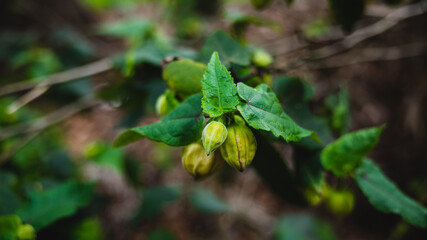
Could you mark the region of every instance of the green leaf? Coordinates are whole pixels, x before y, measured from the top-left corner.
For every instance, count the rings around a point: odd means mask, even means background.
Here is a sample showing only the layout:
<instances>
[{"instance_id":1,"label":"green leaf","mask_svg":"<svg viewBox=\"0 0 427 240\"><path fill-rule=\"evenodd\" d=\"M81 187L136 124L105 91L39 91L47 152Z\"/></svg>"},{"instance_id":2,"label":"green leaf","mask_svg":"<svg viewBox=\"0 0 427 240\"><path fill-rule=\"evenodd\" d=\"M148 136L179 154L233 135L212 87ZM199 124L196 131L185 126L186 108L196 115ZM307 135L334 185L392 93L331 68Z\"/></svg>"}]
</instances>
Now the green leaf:
<instances>
[{"instance_id":1,"label":"green leaf","mask_svg":"<svg viewBox=\"0 0 427 240\"><path fill-rule=\"evenodd\" d=\"M69 216L75 213L77 209L86 206L92 199L94 192L94 184L90 183L81 183L73 181L70 181L57 186L42 192L32 192L29 196L30 200L29 204L18 210L18 214L25 222L29 222L37 231L45 227L59 219Z\"/></svg>"},{"instance_id":2,"label":"green leaf","mask_svg":"<svg viewBox=\"0 0 427 240\"><path fill-rule=\"evenodd\" d=\"M125 20L113 22L105 23L98 27L98 32L103 34L125 38L128 42L128 44L136 44L142 41L150 35L152 35L154 31L154 25L150 22L146 20L140 19L125 19Z\"/></svg>"},{"instance_id":3,"label":"green leaf","mask_svg":"<svg viewBox=\"0 0 427 240\"><path fill-rule=\"evenodd\" d=\"M211 214L226 212L228 209L229 211L229 206L226 204L211 192L211 191L204 188L196 188L192 190L190 194L189 199L192 205L199 211L204 213Z\"/></svg>"},{"instance_id":4,"label":"green leaf","mask_svg":"<svg viewBox=\"0 0 427 240\"><path fill-rule=\"evenodd\" d=\"M254 8L258 10L260 10L264 9L269 6L272 2L272 0L251 0L251 2Z\"/></svg>"},{"instance_id":5,"label":"green leaf","mask_svg":"<svg viewBox=\"0 0 427 240\"><path fill-rule=\"evenodd\" d=\"M244 47L238 42L232 38L226 33L222 31L217 31L212 35L208 37L205 43L200 52L200 57L203 62L208 62L213 52L217 51L222 62L226 64L232 63L244 66L250 65L251 54L248 48Z\"/></svg>"},{"instance_id":6,"label":"green leaf","mask_svg":"<svg viewBox=\"0 0 427 240\"><path fill-rule=\"evenodd\" d=\"M8 214L12 214L13 213L21 206L22 202L21 198L15 194L15 193L5 186L0 186L0 215Z\"/></svg>"},{"instance_id":7,"label":"green leaf","mask_svg":"<svg viewBox=\"0 0 427 240\"><path fill-rule=\"evenodd\" d=\"M391 212L402 216L406 220L412 224L421 227L427 227L427 209L407 196L390 180L386 177L378 166L374 162L364 159L360 167L356 171L355 178L359 186L371 204L381 211L387 213Z\"/></svg>"},{"instance_id":8,"label":"green leaf","mask_svg":"<svg viewBox=\"0 0 427 240\"><path fill-rule=\"evenodd\" d=\"M201 82L204 73L207 67L205 64L197 62L187 59L182 60L174 61L168 64L163 71L163 77L166 81L169 87L176 93L181 97L185 98L201 91Z\"/></svg>"},{"instance_id":9,"label":"green leaf","mask_svg":"<svg viewBox=\"0 0 427 240\"><path fill-rule=\"evenodd\" d=\"M262 136L258 131L253 131L257 141L257 150L252 165L267 186L277 195L289 202L298 206L306 206L306 201L299 188L301 187L297 183L291 171L286 164L282 156L266 137Z\"/></svg>"},{"instance_id":10,"label":"green leaf","mask_svg":"<svg viewBox=\"0 0 427 240\"><path fill-rule=\"evenodd\" d=\"M211 117L216 117L220 116L225 113L229 112L234 111L236 106L239 102L236 86L231 75L228 71L225 66L222 65L219 59L217 52L214 52L209 63L206 71L203 76L202 83L202 94L203 92L202 104L203 112L207 114Z\"/></svg>"},{"instance_id":11,"label":"green leaf","mask_svg":"<svg viewBox=\"0 0 427 240\"><path fill-rule=\"evenodd\" d=\"M164 229L157 229L157 230L150 232L147 237L147 240L175 240L176 238L174 234L170 230Z\"/></svg>"},{"instance_id":12,"label":"green leaf","mask_svg":"<svg viewBox=\"0 0 427 240\"><path fill-rule=\"evenodd\" d=\"M7 215L3 216L0 216L0 238L1 240L6 239L11 239L13 240L17 238L19 228L22 224L21 219L16 215Z\"/></svg>"},{"instance_id":13,"label":"green leaf","mask_svg":"<svg viewBox=\"0 0 427 240\"><path fill-rule=\"evenodd\" d=\"M237 108L248 124L254 128L272 132L277 137L282 136L287 142L294 141L298 141L306 137L310 137L317 141L319 141L315 132L304 129L294 122L283 110L276 96L269 88L266 84L262 84L254 88L248 86L242 83L237 83L237 89L239 96L246 102L238 104Z\"/></svg>"},{"instance_id":14,"label":"green leaf","mask_svg":"<svg viewBox=\"0 0 427 240\"><path fill-rule=\"evenodd\" d=\"M145 220L153 217L159 214L163 209L165 205L172 203L178 200L181 195L181 186L168 185L170 186L165 186L153 187L145 189L142 192L143 203L140 209L137 213L135 217L135 221L141 220Z\"/></svg>"},{"instance_id":15,"label":"green leaf","mask_svg":"<svg viewBox=\"0 0 427 240\"><path fill-rule=\"evenodd\" d=\"M341 24L345 31L349 31L353 28L357 21L363 17L365 6L365 0L329 0L330 9L331 9L333 16L338 23Z\"/></svg>"},{"instance_id":16,"label":"green leaf","mask_svg":"<svg viewBox=\"0 0 427 240\"><path fill-rule=\"evenodd\" d=\"M145 137L149 138L151 140L162 142L172 146L182 146L187 145L199 139L200 139L205 117L202 115L201 102L202 94L195 94L182 103L174 110L167 115L159 122L152 124L134 128L128 130L119 135L119 137L115 140L114 145L116 147L120 147L139 140Z\"/></svg>"},{"instance_id":17,"label":"green leaf","mask_svg":"<svg viewBox=\"0 0 427 240\"><path fill-rule=\"evenodd\" d=\"M309 239L312 240L333 240L337 238L332 230L331 226L327 223L313 217L307 214L291 214L280 218L276 224L274 236L273 236L272 240L305 240Z\"/></svg>"},{"instance_id":18,"label":"green leaf","mask_svg":"<svg viewBox=\"0 0 427 240\"><path fill-rule=\"evenodd\" d=\"M337 176L344 176L354 171L360 164L364 156L370 153L379 140L379 137L384 127L375 127L361 130L344 135L334 142L326 146L321 153L321 160L322 164L326 169L330 170Z\"/></svg>"}]
</instances>

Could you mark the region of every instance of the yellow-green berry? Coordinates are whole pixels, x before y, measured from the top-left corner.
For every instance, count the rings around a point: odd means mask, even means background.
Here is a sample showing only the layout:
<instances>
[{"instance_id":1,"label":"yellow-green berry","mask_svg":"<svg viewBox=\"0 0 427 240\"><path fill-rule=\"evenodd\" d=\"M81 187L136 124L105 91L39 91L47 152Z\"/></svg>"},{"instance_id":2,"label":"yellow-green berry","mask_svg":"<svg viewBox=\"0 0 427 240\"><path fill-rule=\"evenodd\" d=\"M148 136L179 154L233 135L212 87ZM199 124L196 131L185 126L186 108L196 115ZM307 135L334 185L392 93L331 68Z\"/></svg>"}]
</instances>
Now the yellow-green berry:
<instances>
[{"instance_id":1,"label":"yellow-green berry","mask_svg":"<svg viewBox=\"0 0 427 240\"><path fill-rule=\"evenodd\" d=\"M206 154L209 155L222 145L226 138L227 138L227 134L228 134L226 126L222 123L217 121L210 121L203 130L202 135L202 143L204 147Z\"/></svg>"},{"instance_id":2,"label":"yellow-green berry","mask_svg":"<svg viewBox=\"0 0 427 240\"><path fill-rule=\"evenodd\" d=\"M182 160L182 164L186 171L192 175L193 175L196 180L200 180L205 178L211 175L217 171L221 167L223 160L218 152L215 152L207 156L200 140L196 142L191 144L183 147L181 156Z\"/></svg>"}]
</instances>

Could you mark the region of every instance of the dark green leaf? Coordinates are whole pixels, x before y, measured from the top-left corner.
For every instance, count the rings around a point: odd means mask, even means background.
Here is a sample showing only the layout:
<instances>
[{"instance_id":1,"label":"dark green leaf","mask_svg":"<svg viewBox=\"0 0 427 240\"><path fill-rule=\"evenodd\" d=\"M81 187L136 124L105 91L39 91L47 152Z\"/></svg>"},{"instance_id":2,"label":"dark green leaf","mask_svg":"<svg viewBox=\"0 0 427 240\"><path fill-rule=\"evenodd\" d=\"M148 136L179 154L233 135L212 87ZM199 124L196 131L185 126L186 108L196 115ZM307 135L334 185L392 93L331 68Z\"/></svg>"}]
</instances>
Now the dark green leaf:
<instances>
[{"instance_id":1,"label":"dark green leaf","mask_svg":"<svg viewBox=\"0 0 427 240\"><path fill-rule=\"evenodd\" d=\"M22 202L21 198L19 197L13 192L8 188L5 186L0 186L0 215L11 214L15 213L16 210L21 206Z\"/></svg>"},{"instance_id":2,"label":"dark green leaf","mask_svg":"<svg viewBox=\"0 0 427 240\"><path fill-rule=\"evenodd\" d=\"M250 64L251 54L249 50L238 42L232 38L226 33L222 31L217 31L212 35L208 37L200 53L200 57L203 62L208 62L210 59L213 52L216 51L218 52L220 59L224 64L234 63L239 65L246 66Z\"/></svg>"},{"instance_id":3,"label":"dark green leaf","mask_svg":"<svg viewBox=\"0 0 427 240\"><path fill-rule=\"evenodd\" d=\"M78 208L85 206L91 201L94 193L94 184L80 183L74 181L70 181L57 186L42 192L33 192L29 194L30 203L19 210L18 209L18 214L25 222L29 222L37 230L49 225L57 220L74 214Z\"/></svg>"},{"instance_id":4,"label":"dark green leaf","mask_svg":"<svg viewBox=\"0 0 427 240\"><path fill-rule=\"evenodd\" d=\"M202 94L195 94L182 103L159 122L152 124L130 129L124 132L115 140L114 145L116 147L120 147L139 140L145 137L155 141L160 141L172 146L182 146L187 145L197 140L201 137L201 133L204 122L204 116L202 115L201 102Z\"/></svg>"},{"instance_id":5,"label":"dark green leaf","mask_svg":"<svg viewBox=\"0 0 427 240\"><path fill-rule=\"evenodd\" d=\"M325 145L333 141L332 134L325 120L313 114L308 103L311 99L314 93L313 87L307 82L300 79L301 78L286 76L280 76L273 81L273 89L276 93L279 100L285 112L302 127L307 129L311 129L316 132L323 145ZM318 144L311 139L305 138L294 145L312 150L323 149L322 145Z\"/></svg>"},{"instance_id":6,"label":"dark green leaf","mask_svg":"<svg viewBox=\"0 0 427 240\"><path fill-rule=\"evenodd\" d=\"M149 233L147 239L150 240L175 240L176 238L173 233L169 230L163 229L158 229L160 230L156 230Z\"/></svg>"},{"instance_id":7,"label":"dark green leaf","mask_svg":"<svg viewBox=\"0 0 427 240\"><path fill-rule=\"evenodd\" d=\"M370 153L379 140L379 137L384 127L376 127L361 130L344 135L334 142L324 148L321 154L321 162L325 168L332 171L336 176L344 176L355 170L360 164L364 156Z\"/></svg>"},{"instance_id":8,"label":"dark green leaf","mask_svg":"<svg viewBox=\"0 0 427 240\"><path fill-rule=\"evenodd\" d=\"M345 31L349 31L353 28L357 21L361 19L363 15L365 7L365 0L329 0L330 8L335 19L339 24L341 24Z\"/></svg>"},{"instance_id":9,"label":"dark green leaf","mask_svg":"<svg viewBox=\"0 0 427 240\"><path fill-rule=\"evenodd\" d=\"M320 150L309 150L305 148L294 146L295 171L297 180L305 187L311 188L318 192L321 192L324 182L324 169L320 161Z\"/></svg>"},{"instance_id":10,"label":"dark green leaf","mask_svg":"<svg viewBox=\"0 0 427 240\"><path fill-rule=\"evenodd\" d=\"M291 203L300 206L304 206L306 202L296 182L292 173L285 163L285 162L281 155L272 145L268 140L256 131L253 131L257 141L257 150L252 165L256 170L258 174L272 191L279 196Z\"/></svg>"},{"instance_id":11,"label":"dark green leaf","mask_svg":"<svg viewBox=\"0 0 427 240\"><path fill-rule=\"evenodd\" d=\"M261 10L269 6L272 2L272 0L251 0L251 2L255 9L260 10Z\"/></svg>"},{"instance_id":12,"label":"dark green leaf","mask_svg":"<svg viewBox=\"0 0 427 240\"><path fill-rule=\"evenodd\" d=\"M246 102L240 103L237 108L248 124L254 128L272 132L277 137L282 136L287 142L294 141L298 141L306 137L312 137L314 140L319 141L315 132L304 129L294 122L283 110L275 94L271 91L267 85L262 84L255 88L250 87L242 83L238 83L237 88L239 96Z\"/></svg>"},{"instance_id":13,"label":"dark green leaf","mask_svg":"<svg viewBox=\"0 0 427 240\"><path fill-rule=\"evenodd\" d=\"M330 225L311 216L306 214L295 214L291 215L287 215L279 219L277 223L275 228L275 232L272 240L331 240L337 239Z\"/></svg>"},{"instance_id":14,"label":"dark green leaf","mask_svg":"<svg viewBox=\"0 0 427 240\"><path fill-rule=\"evenodd\" d=\"M386 177L378 166L373 162L367 159L364 159L360 167L356 171L355 178L359 186L372 205L382 212L399 214L406 220L412 224L421 227L427 227L427 209L404 194L391 180Z\"/></svg>"},{"instance_id":15,"label":"dark green leaf","mask_svg":"<svg viewBox=\"0 0 427 240\"><path fill-rule=\"evenodd\" d=\"M163 71L163 77L166 81L169 87L176 93L180 96L184 98L201 91L201 82L204 73L207 67L205 64L197 62L187 59L182 60L174 61L168 64Z\"/></svg>"},{"instance_id":16,"label":"dark green leaf","mask_svg":"<svg viewBox=\"0 0 427 240\"><path fill-rule=\"evenodd\" d=\"M214 52L209 63L206 71L203 76L202 83L202 91L203 95L202 102L202 106L204 113L209 114L210 117L216 117L220 116L225 113L229 112L234 111L236 106L239 102L239 99L237 95L237 89L231 76L226 67L222 65L219 59L217 52Z\"/></svg>"},{"instance_id":17,"label":"dark green leaf","mask_svg":"<svg viewBox=\"0 0 427 240\"><path fill-rule=\"evenodd\" d=\"M228 210L229 210L229 206L226 204L216 196L209 190L202 188L196 188L192 190L190 194L189 199L191 203L198 211L209 214L220 213L224 212Z\"/></svg>"},{"instance_id":18,"label":"dark green leaf","mask_svg":"<svg viewBox=\"0 0 427 240\"><path fill-rule=\"evenodd\" d=\"M178 200L181 194L181 187L177 186L171 186L163 186L148 188L143 190L142 193L143 203L134 220L145 220L153 217L159 214L163 209L166 205L174 202Z\"/></svg>"}]
</instances>

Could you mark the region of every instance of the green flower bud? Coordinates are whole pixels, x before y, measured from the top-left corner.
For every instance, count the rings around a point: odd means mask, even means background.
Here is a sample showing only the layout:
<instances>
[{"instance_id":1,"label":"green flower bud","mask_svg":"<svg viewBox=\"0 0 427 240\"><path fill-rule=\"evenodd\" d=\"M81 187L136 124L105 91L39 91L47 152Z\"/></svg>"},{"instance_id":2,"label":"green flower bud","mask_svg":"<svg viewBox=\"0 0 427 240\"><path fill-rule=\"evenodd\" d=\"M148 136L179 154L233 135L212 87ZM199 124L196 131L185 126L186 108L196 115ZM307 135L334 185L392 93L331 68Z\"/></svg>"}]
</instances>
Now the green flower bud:
<instances>
[{"instance_id":1,"label":"green flower bud","mask_svg":"<svg viewBox=\"0 0 427 240\"><path fill-rule=\"evenodd\" d=\"M355 200L354 195L351 191L345 190L340 190L336 191L331 191L326 198L326 204L329 209L333 213L338 217L341 218L349 214L353 209Z\"/></svg>"},{"instance_id":2,"label":"green flower bud","mask_svg":"<svg viewBox=\"0 0 427 240\"><path fill-rule=\"evenodd\" d=\"M191 144L183 147L181 156L182 160L182 164L187 171L189 173L194 176L195 180L200 180L209 176L216 172L221 166L223 161L220 154L216 152L208 156L207 156L200 140L196 142Z\"/></svg>"},{"instance_id":3,"label":"green flower bud","mask_svg":"<svg viewBox=\"0 0 427 240\"><path fill-rule=\"evenodd\" d=\"M220 148L222 156L227 163L238 170L243 171L247 165L251 163L255 155L257 145L256 140L251 130L245 125L244 121L241 117L235 116L235 122L230 125L227 129L228 130L228 134L227 138Z\"/></svg>"},{"instance_id":4,"label":"green flower bud","mask_svg":"<svg viewBox=\"0 0 427 240\"><path fill-rule=\"evenodd\" d=\"M165 93L158 97L155 107L156 113L161 116L165 116L166 115L171 111L175 109L179 104L178 99L177 101L173 92L169 90L166 90Z\"/></svg>"},{"instance_id":5,"label":"green flower bud","mask_svg":"<svg viewBox=\"0 0 427 240\"><path fill-rule=\"evenodd\" d=\"M227 137L227 130L226 126L222 123L217 121L210 121L203 130L202 135L202 143L203 145L207 155L209 155L222 145L225 140Z\"/></svg>"},{"instance_id":6,"label":"green flower bud","mask_svg":"<svg viewBox=\"0 0 427 240\"><path fill-rule=\"evenodd\" d=\"M273 61L273 59L271 55L267 52L261 49L256 49L253 53L252 58L252 62L257 66L262 67L266 67L270 65Z\"/></svg>"}]
</instances>

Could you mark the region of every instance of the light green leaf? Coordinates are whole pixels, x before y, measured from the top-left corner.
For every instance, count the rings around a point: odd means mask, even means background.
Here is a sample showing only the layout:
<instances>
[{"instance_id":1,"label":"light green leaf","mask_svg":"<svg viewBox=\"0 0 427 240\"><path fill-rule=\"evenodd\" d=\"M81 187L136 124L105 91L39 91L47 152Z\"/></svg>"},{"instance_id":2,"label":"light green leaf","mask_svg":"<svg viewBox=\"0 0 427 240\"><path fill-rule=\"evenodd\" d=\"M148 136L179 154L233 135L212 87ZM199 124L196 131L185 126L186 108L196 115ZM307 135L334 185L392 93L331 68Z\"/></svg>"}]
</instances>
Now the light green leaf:
<instances>
[{"instance_id":1,"label":"light green leaf","mask_svg":"<svg viewBox=\"0 0 427 240\"><path fill-rule=\"evenodd\" d=\"M174 110L167 115L159 122L152 124L134 128L128 130L119 135L119 137L115 140L114 145L116 147L120 147L139 140L145 137L149 138L151 140L162 142L172 146L182 146L187 145L197 140L201 137L201 133L204 122L204 116L202 115L201 102L202 94L195 94L182 103Z\"/></svg>"},{"instance_id":2,"label":"light green leaf","mask_svg":"<svg viewBox=\"0 0 427 240\"><path fill-rule=\"evenodd\" d=\"M202 104L203 112L207 114L211 117L216 117L220 116L225 113L229 112L234 111L236 106L239 102L236 86L231 75L225 67L221 63L218 56L218 52L214 52L209 63L206 71L203 76L202 83L202 94L203 92Z\"/></svg>"},{"instance_id":3,"label":"light green leaf","mask_svg":"<svg viewBox=\"0 0 427 240\"><path fill-rule=\"evenodd\" d=\"M355 170L360 164L364 156L370 153L373 148L377 143L380 135L384 127L376 127L361 130L344 135L334 142L328 145L322 150L321 157L322 165L327 169L332 171L336 176L344 176Z\"/></svg>"},{"instance_id":4,"label":"light green leaf","mask_svg":"<svg viewBox=\"0 0 427 240\"><path fill-rule=\"evenodd\" d=\"M221 60L225 64L234 63L239 65L246 66L250 64L251 54L248 48L244 47L238 42L232 38L226 33L222 31L217 31L212 35L208 37L205 43L200 52L200 57L203 62L208 62L213 52L217 51Z\"/></svg>"},{"instance_id":5,"label":"light green leaf","mask_svg":"<svg viewBox=\"0 0 427 240\"><path fill-rule=\"evenodd\" d=\"M195 208L201 212L209 214L220 213L224 212L228 210L229 210L229 206L226 204L216 196L209 190L202 188L196 188L191 191L189 198L190 201Z\"/></svg>"},{"instance_id":6,"label":"light green leaf","mask_svg":"<svg viewBox=\"0 0 427 240\"><path fill-rule=\"evenodd\" d=\"M427 227L427 209L407 196L390 180L386 177L378 166L373 162L367 159L364 159L360 167L356 171L355 178L359 186L371 204L381 211L387 213L391 212L402 216L406 220L412 224L421 227Z\"/></svg>"},{"instance_id":7,"label":"light green leaf","mask_svg":"<svg viewBox=\"0 0 427 240\"><path fill-rule=\"evenodd\" d=\"M91 201L94 193L94 184L90 183L79 183L74 181L70 181L57 186L42 192L33 192L29 194L30 203L19 210L17 214L26 222L29 222L37 231L45 227L59 219L69 216L75 213L78 208L85 206Z\"/></svg>"},{"instance_id":8,"label":"light green leaf","mask_svg":"<svg viewBox=\"0 0 427 240\"><path fill-rule=\"evenodd\" d=\"M294 122L283 110L275 94L271 91L267 85L262 84L255 88L250 87L242 83L237 83L237 89L239 96L246 102L238 104L237 108L248 124L254 128L272 132L277 137L282 136L287 142L294 141L298 141L306 137L310 137L317 141L319 141L315 132L304 129Z\"/></svg>"},{"instance_id":9,"label":"light green leaf","mask_svg":"<svg viewBox=\"0 0 427 240\"><path fill-rule=\"evenodd\" d=\"M204 73L207 67L205 64L197 62L187 59L182 60L174 61L168 64L163 71L163 77L166 82L171 89L181 97L185 98L201 91L201 82Z\"/></svg>"}]
</instances>

